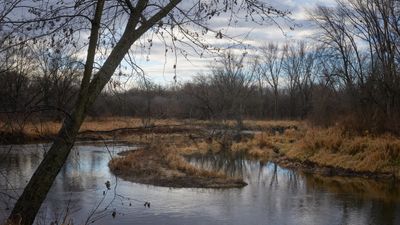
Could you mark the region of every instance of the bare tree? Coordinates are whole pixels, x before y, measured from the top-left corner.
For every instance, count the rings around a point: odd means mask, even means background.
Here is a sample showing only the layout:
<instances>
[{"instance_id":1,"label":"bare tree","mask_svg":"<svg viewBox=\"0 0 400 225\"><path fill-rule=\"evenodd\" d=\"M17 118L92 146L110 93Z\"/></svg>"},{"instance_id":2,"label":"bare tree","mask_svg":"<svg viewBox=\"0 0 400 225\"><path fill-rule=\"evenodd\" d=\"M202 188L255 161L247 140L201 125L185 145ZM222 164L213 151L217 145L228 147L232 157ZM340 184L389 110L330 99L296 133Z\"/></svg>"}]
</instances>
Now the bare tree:
<instances>
[{"instance_id":1,"label":"bare tree","mask_svg":"<svg viewBox=\"0 0 400 225\"><path fill-rule=\"evenodd\" d=\"M213 119L235 119L237 123L238 128L242 127L243 114L246 108L248 98L253 91L252 89L255 79L255 71L254 67L249 67L246 53L236 55L231 52L226 52L217 59L215 64L211 65L209 74L195 76L194 83L188 83L183 87L186 94L195 100L192 105L200 111L202 118Z\"/></svg>"},{"instance_id":2,"label":"bare tree","mask_svg":"<svg viewBox=\"0 0 400 225\"><path fill-rule=\"evenodd\" d=\"M242 123L243 119L242 117L245 105L245 99L249 96L252 91L251 87L254 85L255 69L246 67L246 59L247 53L244 53L239 56L234 55L232 52L228 52L219 59L217 66L212 67L211 81L211 85L216 91L216 97L218 98L215 102L221 107L220 112L224 113L223 118L228 118L233 117L237 121L237 125L239 129L244 125Z\"/></svg>"},{"instance_id":3,"label":"bare tree","mask_svg":"<svg viewBox=\"0 0 400 225\"><path fill-rule=\"evenodd\" d=\"M336 8L319 7L313 18L319 26L322 31L319 40L326 44L330 48L331 59L340 58L335 69L331 71L331 76L339 77L338 81L345 84L345 91L349 93L350 107L358 111L358 120L362 119L364 123L376 129L390 123L392 127L398 124L397 120L393 115L399 113L400 103L397 97L399 92L398 85L400 81L399 76L399 42L400 38L399 33L399 13L400 8L398 1L392 0L387 1L377 0L338 0Z\"/></svg>"},{"instance_id":4,"label":"bare tree","mask_svg":"<svg viewBox=\"0 0 400 225\"><path fill-rule=\"evenodd\" d=\"M18 43L33 41L45 35L50 35L50 42L64 41L71 42L52 34L61 33L61 36L69 35L73 40L75 32L90 26L90 36L88 44L86 61L77 101L70 115L65 118L59 133L50 149L30 180L16 204L10 216L10 221L25 224L32 224L38 211L59 171L63 165L75 141L76 137L89 109L99 95L133 45L148 32L151 31L161 36L169 35L173 43L179 41L175 34L179 30L186 40L181 42L189 43L209 49L208 44L204 44L198 32L192 30L193 27L203 29L204 33L214 32L217 38L223 38L224 34L209 27L207 21L216 16L223 14L229 14L231 19L240 19L239 12L244 12L251 17L253 21L264 22L273 20L275 16L279 17L286 16L287 12L280 11L257 0L229 1L212 1L208 2L196 1L183 2L179 0L161 1L137 0L91 1L61 1L61 5L45 0L33 2L18 9L27 11L29 17L19 18L7 17L1 25L9 31L5 48L10 48ZM110 51L104 56L98 69L93 69L100 44L111 47ZM74 21L78 28L71 26ZM32 35L26 35L28 29ZM40 29L41 25L47 29Z\"/></svg>"},{"instance_id":5,"label":"bare tree","mask_svg":"<svg viewBox=\"0 0 400 225\"><path fill-rule=\"evenodd\" d=\"M183 85L182 89L184 94L182 96L187 96L183 101L184 105L189 105L190 109L189 110L189 118L195 117L203 119L208 119L213 120L217 115L214 98L215 98L214 91L211 86L211 78L207 76L203 75L197 75L192 82L189 82Z\"/></svg>"},{"instance_id":6,"label":"bare tree","mask_svg":"<svg viewBox=\"0 0 400 225\"><path fill-rule=\"evenodd\" d=\"M307 45L305 42L300 42L293 45L286 45L283 52L285 58L283 64L283 71L287 78L286 82L287 88L289 92L290 104L290 115L292 119L294 117L295 111L300 112L300 117L304 119L310 108L311 100L312 88L316 74L318 74L316 62L317 50L309 47ZM298 96L300 101L301 106L300 110L295 110L296 98Z\"/></svg>"},{"instance_id":7,"label":"bare tree","mask_svg":"<svg viewBox=\"0 0 400 225\"><path fill-rule=\"evenodd\" d=\"M259 70L262 75L269 85L273 92L274 98L274 118L276 119L278 116L278 101L279 95L280 77L282 76L282 72L284 56L282 49L277 44L269 43L260 50L262 55L259 64Z\"/></svg>"}]
</instances>

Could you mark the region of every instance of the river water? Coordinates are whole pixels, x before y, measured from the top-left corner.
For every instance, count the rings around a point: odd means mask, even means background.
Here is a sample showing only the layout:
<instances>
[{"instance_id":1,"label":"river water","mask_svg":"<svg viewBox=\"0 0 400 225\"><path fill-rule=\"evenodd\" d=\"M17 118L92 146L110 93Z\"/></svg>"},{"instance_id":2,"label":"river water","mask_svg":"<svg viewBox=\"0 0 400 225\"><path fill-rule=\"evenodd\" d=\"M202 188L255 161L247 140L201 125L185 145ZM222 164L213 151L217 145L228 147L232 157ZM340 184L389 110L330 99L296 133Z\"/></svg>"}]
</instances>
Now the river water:
<instances>
[{"instance_id":1,"label":"river water","mask_svg":"<svg viewBox=\"0 0 400 225\"><path fill-rule=\"evenodd\" d=\"M107 164L111 157L117 157L118 152L134 148L129 146L108 142L110 143L78 143L71 153L67 163L61 170L36 219L37 224L61 223L65 220L72 221L74 225L81 224L198 224L275 224L279 225L292 224L298 225L327 224L347 224L351 225L378 224L400 224L400 191L398 185L357 178L322 177L304 174L281 168L274 163L263 163L241 159L231 160L213 156L199 157L188 159L194 165L205 168L224 171L229 174L243 177L249 185L243 188L235 189L177 189L132 183L116 177L110 173ZM43 157L49 146L40 144L36 145L1 146L0 151L0 223L7 217L14 203ZM108 180L111 184L109 191L105 184ZM150 208L144 206L144 202L150 202Z\"/></svg>"}]
</instances>

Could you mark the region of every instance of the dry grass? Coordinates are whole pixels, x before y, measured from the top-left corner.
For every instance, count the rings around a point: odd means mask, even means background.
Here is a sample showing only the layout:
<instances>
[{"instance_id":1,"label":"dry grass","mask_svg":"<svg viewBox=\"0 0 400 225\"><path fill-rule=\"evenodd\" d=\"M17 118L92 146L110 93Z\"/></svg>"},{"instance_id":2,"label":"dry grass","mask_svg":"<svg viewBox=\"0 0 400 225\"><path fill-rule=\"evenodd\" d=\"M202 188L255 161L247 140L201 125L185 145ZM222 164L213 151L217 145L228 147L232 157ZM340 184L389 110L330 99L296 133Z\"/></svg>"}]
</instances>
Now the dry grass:
<instances>
[{"instance_id":1,"label":"dry grass","mask_svg":"<svg viewBox=\"0 0 400 225\"><path fill-rule=\"evenodd\" d=\"M244 123L245 127L252 128L259 128L263 130L272 128L277 127L283 127L287 128L292 127L298 127L303 125L305 123L301 121L287 120L245 120Z\"/></svg>"},{"instance_id":2,"label":"dry grass","mask_svg":"<svg viewBox=\"0 0 400 225\"><path fill-rule=\"evenodd\" d=\"M244 153L247 157L255 159L259 159L263 161L268 161L273 153L276 152L277 147L274 145L268 137L270 136L265 133L256 133L253 138L246 139L240 142L233 143L231 149L234 152L239 152Z\"/></svg>"},{"instance_id":3,"label":"dry grass","mask_svg":"<svg viewBox=\"0 0 400 225\"><path fill-rule=\"evenodd\" d=\"M311 127L304 123L286 121L274 122L252 121L253 125L258 124L268 129L256 134L251 138L244 139L239 142L232 142L230 149L233 153L240 152L245 154L249 158L257 159L265 161L276 158L285 157L292 160L303 162L307 161L323 167L330 167L344 169L356 172L364 173L385 174L392 174L397 177L400 176L400 141L396 136L386 135L374 136L367 134L354 136L346 133L339 127L333 127L326 129ZM183 149L184 154L192 154L198 152L204 154L208 152L216 153L221 150L221 144L214 140L211 142L201 142L194 146L190 145ZM283 133L275 132L270 132L269 128L274 127L286 127Z\"/></svg>"},{"instance_id":4,"label":"dry grass","mask_svg":"<svg viewBox=\"0 0 400 225\"><path fill-rule=\"evenodd\" d=\"M171 187L190 187L213 188L223 188L242 187L246 185L241 178L231 178L221 173L214 172L200 169L190 164L180 155L176 149L169 145L159 142L161 143L153 143L152 145L145 149L134 151L125 156L111 160L109 164L111 171L125 179L140 183Z\"/></svg>"},{"instance_id":5,"label":"dry grass","mask_svg":"<svg viewBox=\"0 0 400 225\"><path fill-rule=\"evenodd\" d=\"M34 139L39 139L45 137L50 137L56 135L61 126L61 122L45 121L31 121L19 124L15 123L10 124L0 120L0 132L5 133L21 133L28 137L32 137ZM144 125L142 119L129 117L105 117L103 118L87 118L82 125L80 131L84 131L88 130L95 131L105 131L119 128L140 127ZM214 126L235 127L236 121L231 120L223 121L186 120L168 119L155 119L150 123L155 126L162 125L178 125L187 124L191 126L209 127ZM245 127L249 129L260 130L270 129L272 127L283 127L298 126L302 122L292 121L265 121L245 120L243 123Z\"/></svg>"},{"instance_id":6,"label":"dry grass","mask_svg":"<svg viewBox=\"0 0 400 225\"><path fill-rule=\"evenodd\" d=\"M80 130L82 131L87 130L111 130L117 128L139 127L144 125L143 124L142 119L138 118L124 117L108 117L104 118L90 118L86 119L82 126ZM183 121L179 121L174 119L154 119L156 120L152 120L152 125L156 126L159 125L181 125Z\"/></svg>"},{"instance_id":7,"label":"dry grass","mask_svg":"<svg viewBox=\"0 0 400 225\"><path fill-rule=\"evenodd\" d=\"M301 121L287 120L244 120L243 125L245 129L254 130L270 130L271 128L284 127L284 128L289 127L294 127L301 126L305 123ZM211 120L190 120L184 122L187 123L195 125L199 125L205 127L215 127L236 128L237 126L237 121L235 120L209 121Z\"/></svg>"},{"instance_id":8,"label":"dry grass","mask_svg":"<svg viewBox=\"0 0 400 225\"><path fill-rule=\"evenodd\" d=\"M211 142L209 141L202 140L198 141L194 141L188 140L189 141L184 143L186 144L177 147L177 151L182 155L204 154L212 153L216 153L220 151L221 150L221 146L220 145L217 141L213 140Z\"/></svg>"},{"instance_id":9,"label":"dry grass","mask_svg":"<svg viewBox=\"0 0 400 225\"><path fill-rule=\"evenodd\" d=\"M333 127L326 129L309 127L305 122L297 121L262 121L244 120L244 126L248 129L260 131L252 137L243 139L238 142L228 139L215 138L209 139L203 134L195 133L202 129L206 130L214 127L225 127L232 128L236 126L236 121L226 121L222 122L210 121L167 119L169 120L154 120L153 125L183 125L194 129L190 132L176 131L172 130L162 134L154 133L136 133L118 134L116 138L124 141L149 145L156 143L169 146L168 149L173 151L178 159L182 155L216 153L226 148L233 153L244 153L247 157L265 161L275 157L285 156L291 159L302 162L309 161L320 165L347 169L359 172L388 173L400 176L400 140L396 137L388 135L374 136L368 134L353 136L346 133L338 127ZM104 131L120 128L139 127L143 125L142 120L138 118L114 117L96 119L88 118L82 126L81 130ZM44 137L50 137L56 135L61 123L51 122L27 123L21 132L32 140L44 140ZM17 126L12 127L0 122L0 134L4 137L7 132L13 132Z\"/></svg>"},{"instance_id":10,"label":"dry grass","mask_svg":"<svg viewBox=\"0 0 400 225\"><path fill-rule=\"evenodd\" d=\"M16 136L22 136L23 138L22 142L26 142L38 140L47 140L57 134L61 126L61 122L45 121L44 122L38 121L32 122L32 121L21 124L13 123L14 124L6 123L0 120L0 133L5 134L2 136L9 135L12 140L12 135ZM94 131L105 131L112 130L118 128L122 128L139 127L143 126L142 120L140 118L120 117L107 117L103 118L87 118L82 125L80 131L85 131L89 130ZM159 119L160 120L153 120L151 125L178 125L183 124L179 120L167 119L163 120Z\"/></svg>"},{"instance_id":11,"label":"dry grass","mask_svg":"<svg viewBox=\"0 0 400 225\"><path fill-rule=\"evenodd\" d=\"M354 170L354 171L363 172L392 173L398 177L400 174L400 139L389 135L377 136L366 135L362 136L352 136L347 134L341 129L337 127L333 127L328 129L323 129L309 128L302 139L301 139L285 154L289 157L314 162L320 165L337 167Z\"/></svg>"}]
</instances>

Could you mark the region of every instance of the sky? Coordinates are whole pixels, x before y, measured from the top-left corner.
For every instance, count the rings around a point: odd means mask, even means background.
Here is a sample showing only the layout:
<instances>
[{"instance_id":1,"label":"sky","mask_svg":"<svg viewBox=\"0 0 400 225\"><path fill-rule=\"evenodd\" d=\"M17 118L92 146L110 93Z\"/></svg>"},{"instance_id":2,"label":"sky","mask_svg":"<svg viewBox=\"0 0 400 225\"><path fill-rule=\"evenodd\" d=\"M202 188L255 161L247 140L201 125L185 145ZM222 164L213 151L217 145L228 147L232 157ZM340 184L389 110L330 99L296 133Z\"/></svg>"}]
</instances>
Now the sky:
<instances>
[{"instance_id":1,"label":"sky","mask_svg":"<svg viewBox=\"0 0 400 225\"><path fill-rule=\"evenodd\" d=\"M308 19L308 12L313 10L317 5L331 6L335 6L335 0L281 0L279 1L268 1L273 6L282 10L289 10L294 23L288 24L278 20L278 23L282 25L282 29L273 24L260 26L252 23L242 23L235 26L226 27L226 22L227 18L220 17L213 21L211 27L224 30L225 34L236 37L235 39L243 42L243 46L247 46L245 52L256 54L257 49L266 43L272 42L277 43L284 43L310 39L316 34L316 29ZM174 77L176 74L176 80L179 84L190 80L195 76L199 74L206 74L211 66L215 61L216 55L209 55L201 58L198 54L190 53L187 60L181 53L176 55L171 52L165 53L165 48L160 41L154 40L153 46L150 51L144 50L135 53L136 62L144 71L148 79L157 84L166 85L175 85ZM223 38L222 40L210 37L209 42L220 45L228 44L229 40ZM294 31L288 28L294 24L296 25ZM176 72L173 66L176 64Z\"/></svg>"},{"instance_id":2,"label":"sky","mask_svg":"<svg viewBox=\"0 0 400 225\"><path fill-rule=\"evenodd\" d=\"M317 30L309 20L308 12L312 11L317 5L331 6L335 6L335 0L259 0L265 2L275 8L283 11L287 10L291 12L290 18L292 22L289 22L278 19L276 21L281 27L272 23L260 25L242 20L235 24L228 26L228 20L227 16L216 16L209 22L208 27L214 30L222 30L225 36L234 37L235 41L240 41L243 45L233 47L232 52L239 54L245 52L250 56L256 55L259 48L268 43L290 43L301 40L306 40L311 38L316 35ZM146 77L154 83L164 85L176 85L176 82L183 83L190 80L195 76L199 74L207 74L210 69L210 65L214 65L218 56L215 54L204 54L202 58L189 47L181 47L190 54L185 58L182 54L174 52L170 49L167 53L163 42L157 38L153 38L151 50L139 46L142 44L148 46L146 34L132 49L132 52L135 63L144 71ZM129 76L118 77L123 84L130 86L135 85L137 80L126 62L122 62L122 67L127 67L123 72ZM231 46L233 42L224 36L222 39L216 38L214 33L204 39L214 46ZM86 49L83 48L78 52L77 57L83 60L86 58ZM89 32L78 33L80 37L87 40ZM14 14L18 17L25 17L19 13ZM288 28L294 26L294 30ZM186 4L183 0L181 4Z\"/></svg>"}]
</instances>

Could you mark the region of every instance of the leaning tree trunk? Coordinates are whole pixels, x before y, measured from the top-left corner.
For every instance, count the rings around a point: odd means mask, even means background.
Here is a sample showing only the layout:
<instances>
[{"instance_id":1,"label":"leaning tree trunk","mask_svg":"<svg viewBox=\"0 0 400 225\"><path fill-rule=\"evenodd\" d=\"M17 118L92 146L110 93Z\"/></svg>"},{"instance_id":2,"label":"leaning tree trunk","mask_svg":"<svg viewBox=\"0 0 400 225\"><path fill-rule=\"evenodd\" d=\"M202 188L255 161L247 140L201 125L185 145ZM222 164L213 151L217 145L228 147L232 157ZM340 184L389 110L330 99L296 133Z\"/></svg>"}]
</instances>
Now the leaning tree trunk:
<instances>
[{"instance_id":1,"label":"leaning tree trunk","mask_svg":"<svg viewBox=\"0 0 400 225\"><path fill-rule=\"evenodd\" d=\"M14 224L22 224L26 225L33 224L37 213L49 190L51 188L52 184L67 158L70 151L74 144L75 138L77 135L81 122L78 121L71 118L66 120L62 129L48 152L30 180L23 193L18 200L10 216L10 221Z\"/></svg>"},{"instance_id":2,"label":"leaning tree trunk","mask_svg":"<svg viewBox=\"0 0 400 225\"><path fill-rule=\"evenodd\" d=\"M29 225L34 223L36 215L40 208L58 173L64 164L74 144L76 137L89 109L111 78L115 71L134 42L169 13L174 8L183 0L170 0L168 4L163 7L146 21L143 22L138 26L143 11L147 6L148 0L139 0L135 8L132 10L123 34L100 69L90 81L91 77L96 46L99 26L103 7L99 2L104 2L104 0L99 0L97 4L95 16L93 22L88 51L88 55L86 64L91 63L92 65L85 65L84 77L83 77L77 102L71 115L65 119L57 137L25 188L23 193L17 201L9 218L9 223L14 224ZM92 42L92 38L96 40Z\"/></svg>"},{"instance_id":3,"label":"leaning tree trunk","mask_svg":"<svg viewBox=\"0 0 400 225\"><path fill-rule=\"evenodd\" d=\"M90 79L92 75L95 56L100 26L101 18L105 0L99 0L97 3L94 18L92 21L92 25L86 61L82 80L78 98L75 108L72 114L65 119L57 137L46 155L33 175L30 181L16 203L10 216L9 221L13 224L24 224L28 225L33 223L42 203L45 199L47 194L60 170L64 164L74 144L75 140L86 114L85 106L87 102Z\"/></svg>"}]
</instances>

